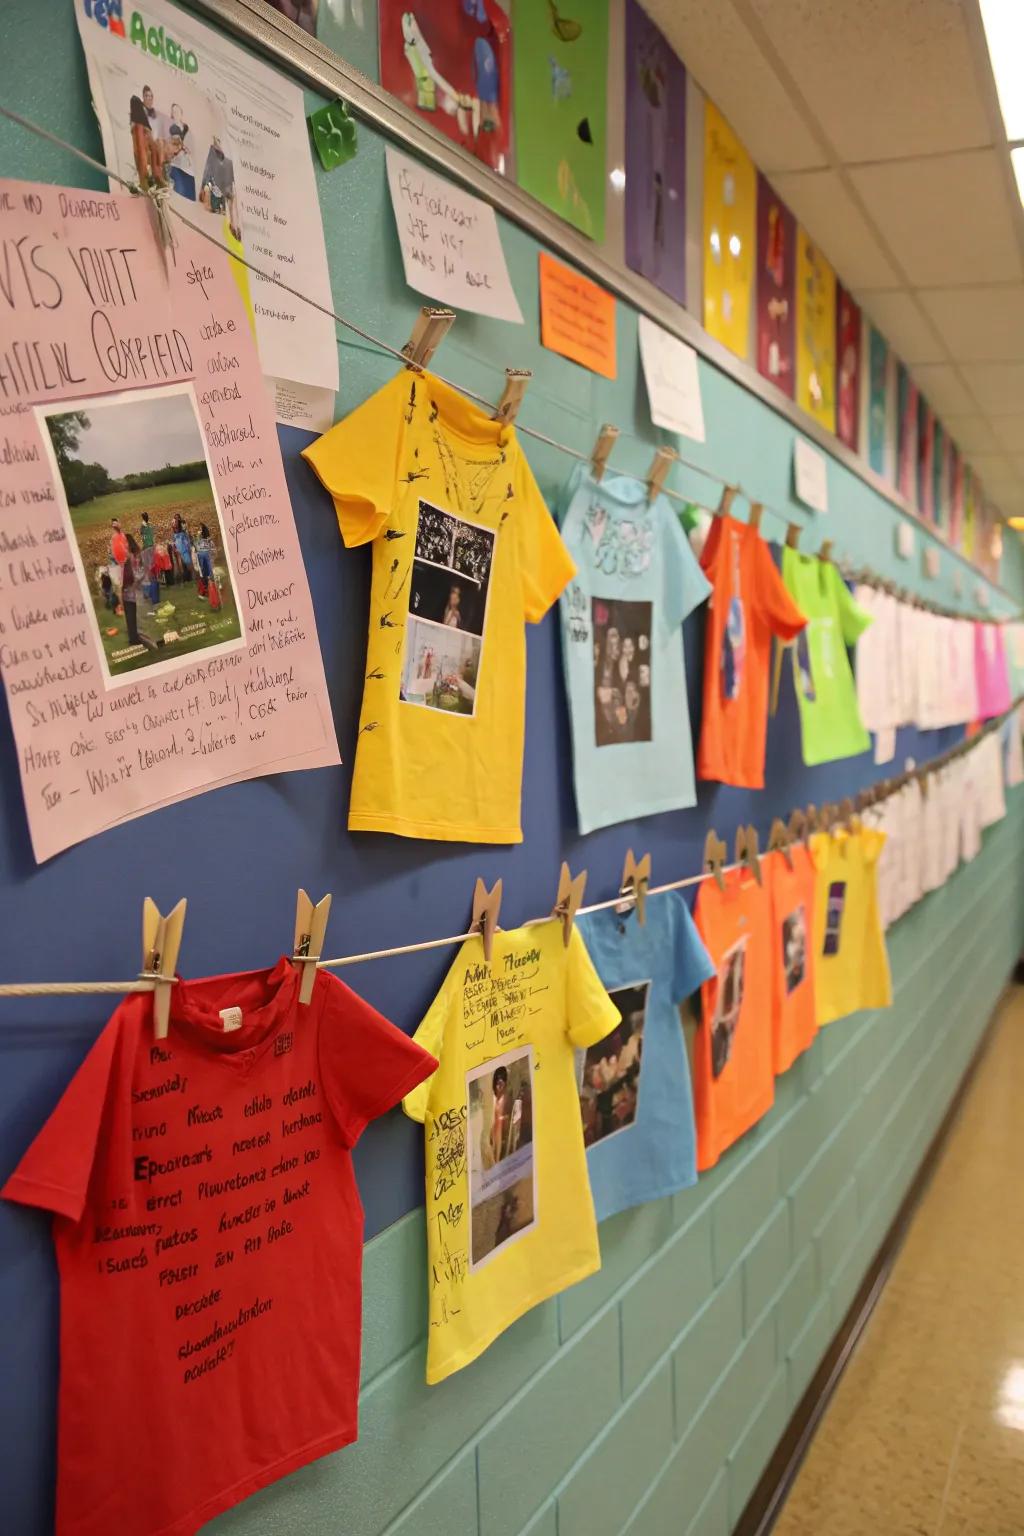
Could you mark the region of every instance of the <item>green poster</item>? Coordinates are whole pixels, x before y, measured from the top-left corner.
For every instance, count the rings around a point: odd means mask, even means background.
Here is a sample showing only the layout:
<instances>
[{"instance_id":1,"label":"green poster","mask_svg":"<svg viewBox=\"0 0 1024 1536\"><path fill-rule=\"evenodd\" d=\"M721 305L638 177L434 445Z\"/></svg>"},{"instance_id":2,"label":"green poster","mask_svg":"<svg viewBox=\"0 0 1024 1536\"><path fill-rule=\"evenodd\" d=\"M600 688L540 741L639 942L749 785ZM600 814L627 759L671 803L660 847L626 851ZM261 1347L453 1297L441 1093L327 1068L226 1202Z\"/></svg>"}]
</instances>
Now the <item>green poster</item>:
<instances>
[{"instance_id":1,"label":"green poster","mask_svg":"<svg viewBox=\"0 0 1024 1536\"><path fill-rule=\"evenodd\" d=\"M597 242L604 239L606 170L605 159L608 29L607 0L516 0L513 16L514 81L514 112L517 180L523 188Z\"/></svg>"}]
</instances>

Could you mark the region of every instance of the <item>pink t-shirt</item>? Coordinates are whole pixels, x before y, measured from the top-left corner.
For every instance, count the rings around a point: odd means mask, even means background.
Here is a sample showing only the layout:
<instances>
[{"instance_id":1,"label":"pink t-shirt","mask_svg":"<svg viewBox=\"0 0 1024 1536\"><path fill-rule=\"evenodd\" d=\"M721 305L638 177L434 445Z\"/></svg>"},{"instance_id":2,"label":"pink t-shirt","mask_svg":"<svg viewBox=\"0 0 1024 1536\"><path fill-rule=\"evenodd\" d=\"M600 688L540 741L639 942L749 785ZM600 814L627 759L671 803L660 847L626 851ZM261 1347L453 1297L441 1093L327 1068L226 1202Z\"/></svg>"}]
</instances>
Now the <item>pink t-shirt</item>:
<instances>
[{"instance_id":1,"label":"pink t-shirt","mask_svg":"<svg viewBox=\"0 0 1024 1536\"><path fill-rule=\"evenodd\" d=\"M974 646L979 715L987 720L1008 710L1012 701L1002 624L977 622L974 627Z\"/></svg>"}]
</instances>

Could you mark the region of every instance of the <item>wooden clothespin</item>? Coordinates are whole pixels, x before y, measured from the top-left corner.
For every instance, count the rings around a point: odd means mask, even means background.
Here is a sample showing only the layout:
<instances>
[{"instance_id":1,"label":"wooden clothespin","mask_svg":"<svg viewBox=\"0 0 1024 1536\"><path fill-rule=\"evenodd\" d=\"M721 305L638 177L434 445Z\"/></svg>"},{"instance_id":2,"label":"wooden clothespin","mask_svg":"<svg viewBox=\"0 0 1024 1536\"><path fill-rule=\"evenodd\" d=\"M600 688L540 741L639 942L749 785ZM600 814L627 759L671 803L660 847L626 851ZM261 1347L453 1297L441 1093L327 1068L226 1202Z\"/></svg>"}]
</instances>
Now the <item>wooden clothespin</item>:
<instances>
[{"instance_id":1,"label":"wooden clothespin","mask_svg":"<svg viewBox=\"0 0 1024 1536\"><path fill-rule=\"evenodd\" d=\"M408 341L401 350L407 361L407 366L419 370L427 369L434 354L456 318L454 310L445 308L422 306Z\"/></svg>"},{"instance_id":2,"label":"wooden clothespin","mask_svg":"<svg viewBox=\"0 0 1024 1536\"><path fill-rule=\"evenodd\" d=\"M719 890L723 892L725 888L724 877L724 869L727 856L727 848L725 842L719 838L712 827L708 832L705 840L704 851L704 870L713 877Z\"/></svg>"},{"instance_id":3,"label":"wooden clothespin","mask_svg":"<svg viewBox=\"0 0 1024 1536\"><path fill-rule=\"evenodd\" d=\"M527 386L532 378L532 370L522 369L506 368L506 381L502 395L494 414L494 419L509 425L515 421Z\"/></svg>"},{"instance_id":4,"label":"wooden clothespin","mask_svg":"<svg viewBox=\"0 0 1024 1536\"><path fill-rule=\"evenodd\" d=\"M325 895L315 906L305 890L300 888L297 895L292 961L294 968L300 972L299 1002L306 1005L310 1002L316 976L317 963L322 957L323 944L332 898L330 894Z\"/></svg>"},{"instance_id":5,"label":"wooden clothespin","mask_svg":"<svg viewBox=\"0 0 1024 1536\"><path fill-rule=\"evenodd\" d=\"M168 275L176 264L176 242L167 208L171 188L166 185L134 188L147 200L155 236L160 249L165 271Z\"/></svg>"},{"instance_id":6,"label":"wooden clothespin","mask_svg":"<svg viewBox=\"0 0 1024 1536\"><path fill-rule=\"evenodd\" d=\"M799 809L795 809L791 814L788 827L790 839L793 843L799 838L803 839L805 847L809 846L811 831L807 816Z\"/></svg>"},{"instance_id":7,"label":"wooden clothespin","mask_svg":"<svg viewBox=\"0 0 1024 1536\"><path fill-rule=\"evenodd\" d=\"M620 914L635 907L638 923L642 926L645 921L645 906L651 874L651 857L648 851L637 861L630 847L625 857L620 888L620 902L616 909Z\"/></svg>"},{"instance_id":8,"label":"wooden clothespin","mask_svg":"<svg viewBox=\"0 0 1024 1536\"><path fill-rule=\"evenodd\" d=\"M556 902L551 915L560 920L563 928L563 943L568 949L576 913L582 902L587 879L587 871L583 870L577 877L573 878L568 864L564 860L561 866Z\"/></svg>"},{"instance_id":9,"label":"wooden clothespin","mask_svg":"<svg viewBox=\"0 0 1024 1536\"><path fill-rule=\"evenodd\" d=\"M608 459L619 435L619 430L615 425L605 423L600 429L591 458L591 474L595 480L600 481L605 471Z\"/></svg>"},{"instance_id":10,"label":"wooden clothespin","mask_svg":"<svg viewBox=\"0 0 1024 1536\"><path fill-rule=\"evenodd\" d=\"M481 935L485 961L490 964L492 956L494 933L497 929L502 895L502 880L498 879L489 891L482 878L478 877L475 884L473 902L471 931L477 932Z\"/></svg>"},{"instance_id":11,"label":"wooden clothespin","mask_svg":"<svg viewBox=\"0 0 1024 1536\"><path fill-rule=\"evenodd\" d=\"M751 504L751 508L748 523L750 527L759 530L763 513L763 503L756 501Z\"/></svg>"},{"instance_id":12,"label":"wooden clothespin","mask_svg":"<svg viewBox=\"0 0 1024 1536\"><path fill-rule=\"evenodd\" d=\"M647 478L647 497L649 502L653 502L661 491L670 468L677 458L676 450L668 447L660 447L655 454L650 467Z\"/></svg>"},{"instance_id":13,"label":"wooden clothespin","mask_svg":"<svg viewBox=\"0 0 1024 1536\"><path fill-rule=\"evenodd\" d=\"M767 848L768 852L781 852L789 869L793 869L793 862L791 848L792 835L785 822L781 818L777 817L772 820Z\"/></svg>"},{"instance_id":14,"label":"wooden clothespin","mask_svg":"<svg viewBox=\"0 0 1024 1536\"><path fill-rule=\"evenodd\" d=\"M735 862L745 867L754 875L759 886L763 882L759 856L758 835L753 825L741 826L737 828L735 843Z\"/></svg>"},{"instance_id":15,"label":"wooden clothespin","mask_svg":"<svg viewBox=\"0 0 1024 1536\"><path fill-rule=\"evenodd\" d=\"M845 826L852 833L859 830L859 823L856 813L857 808L853 799L845 797L839 802L838 813L838 821Z\"/></svg>"},{"instance_id":16,"label":"wooden clothespin","mask_svg":"<svg viewBox=\"0 0 1024 1536\"><path fill-rule=\"evenodd\" d=\"M818 557L820 561L827 563L831 562L832 551L833 547L833 541L827 538L821 545Z\"/></svg>"},{"instance_id":17,"label":"wooden clothespin","mask_svg":"<svg viewBox=\"0 0 1024 1536\"><path fill-rule=\"evenodd\" d=\"M802 529L800 524L793 522L787 523L787 529L785 541L787 547L794 550L798 548L799 540Z\"/></svg>"},{"instance_id":18,"label":"wooden clothespin","mask_svg":"<svg viewBox=\"0 0 1024 1536\"><path fill-rule=\"evenodd\" d=\"M729 516L736 496L738 493L738 488L730 485L724 485L716 516Z\"/></svg>"},{"instance_id":19,"label":"wooden clothespin","mask_svg":"<svg viewBox=\"0 0 1024 1536\"><path fill-rule=\"evenodd\" d=\"M154 1038L163 1040L168 1034L171 991L174 981L187 904L183 897L166 916L162 915L152 899L146 896L143 907L143 961L140 980L153 980L153 1016Z\"/></svg>"}]
</instances>

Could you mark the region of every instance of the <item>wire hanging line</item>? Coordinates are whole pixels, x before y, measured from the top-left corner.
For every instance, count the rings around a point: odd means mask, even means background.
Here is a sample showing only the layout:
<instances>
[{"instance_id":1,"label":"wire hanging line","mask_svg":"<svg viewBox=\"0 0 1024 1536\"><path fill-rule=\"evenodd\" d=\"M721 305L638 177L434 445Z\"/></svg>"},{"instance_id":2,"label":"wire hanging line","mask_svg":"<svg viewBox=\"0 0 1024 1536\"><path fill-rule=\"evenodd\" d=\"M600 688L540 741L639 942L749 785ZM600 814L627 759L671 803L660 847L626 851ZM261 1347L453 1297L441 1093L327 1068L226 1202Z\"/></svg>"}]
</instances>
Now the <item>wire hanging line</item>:
<instances>
[{"instance_id":1,"label":"wire hanging line","mask_svg":"<svg viewBox=\"0 0 1024 1536\"><path fill-rule=\"evenodd\" d=\"M190 230L259 278L282 291L396 360L404 367L413 366L407 354L253 263L246 256L229 249L224 242L192 221L170 200L167 188L145 188L110 169L105 163L0 102L0 115L66 152L123 186L131 195L144 197L151 203L161 230L169 232L166 215L170 214ZM741 495L750 505L757 505L787 526L800 527L792 509L785 512L754 497L740 485L673 449L673 461L724 490ZM592 456L518 421L514 430L581 463L590 463ZM493 409L493 401L431 369L439 381L488 409ZM918 604L938 614L953 617L970 617L969 613L952 610L918 597ZM694 505L693 498L661 484L659 492L683 507ZM885 588L893 586L866 566L855 574L868 584ZM648 484L648 477L616 468L615 474L642 485ZM935 536L950 553L976 568L935 532ZM713 516L720 515L721 509L705 508ZM1002 593L997 582L989 583ZM634 434L624 434L638 441Z\"/></svg>"}]
</instances>

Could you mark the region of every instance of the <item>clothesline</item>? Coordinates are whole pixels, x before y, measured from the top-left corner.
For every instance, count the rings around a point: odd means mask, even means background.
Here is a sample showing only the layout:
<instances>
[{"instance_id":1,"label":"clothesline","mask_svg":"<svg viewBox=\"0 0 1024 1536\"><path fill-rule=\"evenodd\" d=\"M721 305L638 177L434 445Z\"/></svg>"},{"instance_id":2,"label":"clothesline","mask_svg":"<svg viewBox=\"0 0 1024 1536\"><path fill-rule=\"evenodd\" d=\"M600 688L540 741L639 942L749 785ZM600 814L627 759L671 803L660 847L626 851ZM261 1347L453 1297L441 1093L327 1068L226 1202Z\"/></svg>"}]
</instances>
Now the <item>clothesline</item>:
<instances>
[{"instance_id":1,"label":"clothesline","mask_svg":"<svg viewBox=\"0 0 1024 1536\"><path fill-rule=\"evenodd\" d=\"M0 115L56 146L122 185L131 195L147 197L153 206L162 231L168 231L166 216L169 212L193 232L264 281L280 289L376 348L393 357L404 366L409 366L409 359L405 353L296 289L282 279L264 271L245 256L229 249L223 242L195 223L170 201L167 188L146 189L110 169L105 163L1 103ZM792 510L784 512L752 496L747 491L716 472L674 450L674 461L722 488L742 495L752 506L756 504L788 526L798 526ZM516 420L516 431L581 463L590 462L592 456ZM494 402L436 372L440 381L486 408L492 408ZM968 613L960 614L915 595L914 600L929 611L945 616L970 617ZM684 507L693 504L691 498L662 484L661 493ZM865 566L859 574L867 583L883 587L891 584ZM615 474L640 484L647 484L647 477L616 469ZM711 516L720 515L721 509L707 508Z\"/></svg>"},{"instance_id":2,"label":"clothesline","mask_svg":"<svg viewBox=\"0 0 1024 1536\"><path fill-rule=\"evenodd\" d=\"M857 797L863 809L868 810L901 791L912 780L936 773L958 756L974 748L987 736L1000 727L1024 702L1021 694L1006 713L986 723L976 736L960 741L926 763L905 771L893 778L883 779ZM157 981L177 979L141 975L129 981L25 983L0 984L0 998L42 996L143 993L152 991ZM479 930L471 929L459 934L340 957L317 960L317 969L338 969L353 965L453 947L479 935ZM650 897L695 886L743 867L742 863L735 862L677 880L645 888L645 896ZM576 916L617 908L633 908L637 899L632 892L621 891L616 896L600 902L579 906ZM528 928L551 921L558 914L548 913L524 920L518 927ZM835 808L824 805L822 815ZM295 955L296 961L310 957Z\"/></svg>"}]
</instances>

